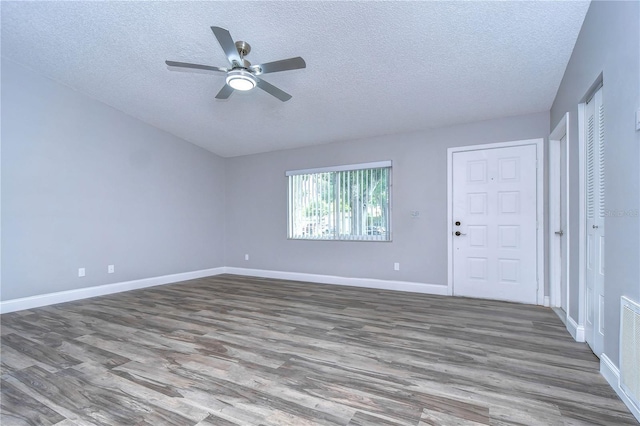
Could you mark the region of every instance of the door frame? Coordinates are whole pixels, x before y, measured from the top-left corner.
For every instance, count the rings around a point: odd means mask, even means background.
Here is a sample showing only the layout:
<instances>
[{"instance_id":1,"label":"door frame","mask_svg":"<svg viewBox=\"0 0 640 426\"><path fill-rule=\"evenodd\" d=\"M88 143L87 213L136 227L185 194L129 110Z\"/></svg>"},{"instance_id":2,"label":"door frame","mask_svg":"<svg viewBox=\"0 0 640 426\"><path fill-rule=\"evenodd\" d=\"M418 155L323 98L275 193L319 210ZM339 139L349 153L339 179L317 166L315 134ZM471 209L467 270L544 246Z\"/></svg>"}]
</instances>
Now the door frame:
<instances>
[{"instance_id":1,"label":"door frame","mask_svg":"<svg viewBox=\"0 0 640 426\"><path fill-rule=\"evenodd\" d=\"M570 287L569 283L570 271L570 201L566 199L566 210L562 213L566 225L563 236L566 240L567 254L560 262L561 241L556 237L555 232L560 226L562 220L559 216L561 188L560 183L561 163L561 139L565 136L565 192L568 198L570 193L569 176L570 115L567 111L549 136L549 266L549 295L551 307L561 307L561 274L563 263L566 269L566 297L567 303L565 321L570 309Z\"/></svg>"},{"instance_id":2,"label":"door frame","mask_svg":"<svg viewBox=\"0 0 640 426\"><path fill-rule=\"evenodd\" d=\"M453 154L459 152L473 151L491 149L532 145L536 145L536 168L537 172L536 181L536 210L537 224L536 235L537 293L536 304L544 305L544 276L545 243L544 231L545 227L544 208L544 174L545 170L544 155L544 138L525 140L453 147L447 149L447 231L448 235L447 242L448 272L447 295L453 295L453 200Z\"/></svg>"}]
</instances>

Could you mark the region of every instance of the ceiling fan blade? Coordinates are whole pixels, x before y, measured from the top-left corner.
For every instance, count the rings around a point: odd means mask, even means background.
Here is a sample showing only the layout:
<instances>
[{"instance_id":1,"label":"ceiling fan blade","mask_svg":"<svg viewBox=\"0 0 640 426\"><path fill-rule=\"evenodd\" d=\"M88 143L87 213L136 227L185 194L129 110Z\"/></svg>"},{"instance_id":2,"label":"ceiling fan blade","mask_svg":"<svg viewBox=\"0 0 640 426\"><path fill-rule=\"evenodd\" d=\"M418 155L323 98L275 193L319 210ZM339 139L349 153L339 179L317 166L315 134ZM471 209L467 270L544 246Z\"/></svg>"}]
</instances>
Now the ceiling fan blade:
<instances>
[{"instance_id":1,"label":"ceiling fan blade","mask_svg":"<svg viewBox=\"0 0 640 426\"><path fill-rule=\"evenodd\" d=\"M217 99L228 99L233 92L234 90L233 88L226 84L225 84L215 97Z\"/></svg>"},{"instance_id":2,"label":"ceiling fan blade","mask_svg":"<svg viewBox=\"0 0 640 426\"><path fill-rule=\"evenodd\" d=\"M164 62L170 67L174 67L191 69L211 71L222 72L227 72L226 69L213 66L204 65L181 62L171 61L168 60Z\"/></svg>"},{"instance_id":3,"label":"ceiling fan blade","mask_svg":"<svg viewBox=\"0 0 640 426\"><path fill-rule=\"evenodd\" d=\"M257 86L263 90L284 102L285 102L292 98L292 96L262 79L256 77L257 81Z\"/></svg>"},{"instance_id":4,"label":"ceiling fan blade","mask_svg":"<svg viewBox=\"0 0 640 426\"><path fill-rule=\"evenodd\" d=\"M259 69L259 74L263 74L291 70L305 68L306 64L303 58L299 57L292 58L261 64L253 68Z\"/></svg>"},{"instance_id":5,"label":"ceiling fan blade","mask_svg":"<svg viewBox=\"0 0 640 426\"><path fill-rule=\"evenodd\" d=\"M242 66L243 62L232 38L228 30L218 27L212 26L211 29L213 32L223 50L232 66Z\"/></svg>"}]
</instances>

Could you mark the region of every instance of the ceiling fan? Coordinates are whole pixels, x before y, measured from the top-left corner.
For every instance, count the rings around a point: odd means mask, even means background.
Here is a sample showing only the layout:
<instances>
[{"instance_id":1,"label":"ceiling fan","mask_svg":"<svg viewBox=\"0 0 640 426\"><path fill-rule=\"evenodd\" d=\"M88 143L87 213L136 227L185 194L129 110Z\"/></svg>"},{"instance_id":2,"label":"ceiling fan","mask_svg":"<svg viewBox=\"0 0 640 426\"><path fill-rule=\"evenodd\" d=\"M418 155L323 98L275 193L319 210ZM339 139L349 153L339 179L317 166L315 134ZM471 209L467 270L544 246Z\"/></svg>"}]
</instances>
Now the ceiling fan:
<instances>
[{"instance_id":1,"label":"ceiling fan","mask_svg":"<svg viewBox=\"0 0 640 426\"><path fill-rule=\"evenodd\" d=\"M222 68L213 66L165 60L170 69L186 68L201 71L208 71L226 73L226 83L218 93L215 99L228 99L234 90L245 91L258 87L284 102L289 100L292 96L259 77L263 74L305 68L306 64L302 57L296 57L252 66L245 58L249 53L251 49L250 45L242 40L234 42L228 30L218 27L212 26L211 29L226 55L231 65L231 68Z\"/></svg>"}]
</instances>

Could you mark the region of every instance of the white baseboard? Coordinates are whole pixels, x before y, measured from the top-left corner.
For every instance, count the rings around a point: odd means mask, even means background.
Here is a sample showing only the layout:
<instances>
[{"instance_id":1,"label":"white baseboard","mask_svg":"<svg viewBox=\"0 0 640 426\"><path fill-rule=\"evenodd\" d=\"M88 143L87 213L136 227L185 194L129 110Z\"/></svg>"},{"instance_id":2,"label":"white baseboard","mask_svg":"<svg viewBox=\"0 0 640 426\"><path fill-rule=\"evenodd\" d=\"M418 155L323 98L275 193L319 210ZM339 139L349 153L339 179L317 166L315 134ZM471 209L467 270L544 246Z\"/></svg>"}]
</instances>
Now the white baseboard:
<instances>
[{"instance_id":1,"label":"white baseboard","mask_svg":"<svg viewBox=\"0 0 640 426\"><path fill-rule=\"evenodd\" d=\"M570 334L576 342L585 342L585 330L583 325L578 325L563 309L559 308L552 308L552 309L560 319L563 323Z\"/></svg>"},{"instance_id":2,"label":"white baseboard","mask_svg":"<svg viewBox=\"0 0 640 426\"><path fill-rule=\"evenodd\" d=\"M600 372L610 385L640 423L640 407L636 406L620 387L620 374L618 369L607 355L603 353L600 358Z\"/></svg>"},{"instance_id":3,"label":"white baseboard","mask_svg":"<svg viewBox=\"0 0 640 426\"><path fill-rule=\"evenodd\" d=\"M585 331L583 325L579 325L575 322L571 316L567 315L566 320L566 325L567 329L576 342L585 342Z\"/></svg>"},{"instance_id":4,"label":"white baseboard","mask_svg":"<svg viewBox=\"0 0 640 426\"><path fill-rule=\"evenodd\" d=\"M172 283L215 275L221 274L225 272L225 267L207 269L175 274L142 279L77 289L45 294L9 300L0 302L0 313L5 313L34 308L66 302L137 289Z\"/></svg>"},{"instance_id":5,"label":"white baseboard","mask_svg":"<svg viewBox=\"0 0 640 426\"><path fill-rule=\"evenodd\" d=\"M104 295L183 281L226 273L260 277L352 286L421 293L441 295L447 295L447 286L412 282L359 278L354 278L325 275L229 267L215 268L155 277L58 292L32 296L4 301L0 301L0 314L45 306Z\"/></svg>"},{"instance_id":6,"label":"white baseboard","mask_svg":"<svg viewBox=\"0 0 640 426\"><path fill-rule=\"evenodd\" d=\"M565 326L566 328L567 324L567 316L565 312L562 308L554 307L555 308L551 308L556 314L561 321Z\"/></svg>"},{"instance_id":7,"label":"white baseboard","mask_svg":"<svg viewBox=\"0 0 640 426\"><path fill-rule=\"evenodd\" d=\"M346 277L304 273L252 269L232 267L225 267L226 273L240 275L245 275L258 277L310 282L370 288L421 293L439 295L447 295L447 285L441 285L415 282Z\"/></svg>"}]
</instances>

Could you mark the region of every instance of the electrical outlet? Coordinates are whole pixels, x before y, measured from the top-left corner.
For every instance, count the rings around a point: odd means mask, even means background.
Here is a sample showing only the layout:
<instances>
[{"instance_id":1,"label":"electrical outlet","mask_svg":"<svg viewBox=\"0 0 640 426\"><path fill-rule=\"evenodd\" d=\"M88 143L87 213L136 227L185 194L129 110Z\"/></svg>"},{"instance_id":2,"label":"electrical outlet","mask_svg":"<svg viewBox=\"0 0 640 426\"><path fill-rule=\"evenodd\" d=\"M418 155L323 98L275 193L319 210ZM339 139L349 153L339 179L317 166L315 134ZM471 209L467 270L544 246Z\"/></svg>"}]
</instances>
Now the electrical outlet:
<instances>
[{"instance_id":1,"label":"electrical outlet","mask_svg":"<svg viewBox=\"0 0 640 426\"><path fill-rule=\"evenodd\" d=\"M86 275L85 270L85 268L79 268L78 271L78 277L84 277Z\"/></svg>"},{"instance_id":2,"label":"electrical outlet","mask_svg":"<svg viewBox=\"0 0 640 426\"><path fill-rule=\"evenodd\" d=\"M110 274L115 272L115 266L113 265L108 265L108 273L110 273Z\"/></svg>"},{"instance_id":3,"label":"electrical outlet","mask_svg":"<svg viewBox=\"0 0 640 426\"><path fill-rule=\"evenodd\" d=\"M400 264L397 262L395 262L394 265L394 269L395 271L399 271L400 269Z\"/></svg>"},{"instance_id":4,"label":"electrical outlet","mask_svg":"<svg viewBox=\"0 0 640 426\"><path fill-rule=\"evenodd\" d=\"M249 254L245 254L245 261L248 261L249 259Z\"/></svg>"}]
</instances>

